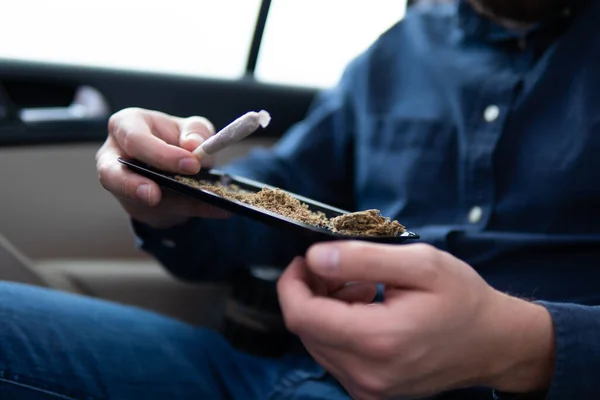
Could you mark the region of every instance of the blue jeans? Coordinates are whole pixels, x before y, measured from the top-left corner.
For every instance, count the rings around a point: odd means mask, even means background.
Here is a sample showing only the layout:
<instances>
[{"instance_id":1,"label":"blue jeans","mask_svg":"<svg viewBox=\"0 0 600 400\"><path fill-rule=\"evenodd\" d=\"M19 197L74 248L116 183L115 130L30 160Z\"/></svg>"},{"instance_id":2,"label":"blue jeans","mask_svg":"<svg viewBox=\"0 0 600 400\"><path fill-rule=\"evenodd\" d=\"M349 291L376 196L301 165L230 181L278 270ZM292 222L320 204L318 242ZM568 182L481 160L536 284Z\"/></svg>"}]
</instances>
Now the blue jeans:
<instances>
[{"instance_id":1,"label":"blue jeans","mask_svg":"<svg viewBox=\"0 0 600 400\"><path fill-rule=\"evenodd\" d=\"M244 399L293 399L300 400L333 399L350 399L344 390L309 357L304 355L289 355L276 359L259 358L236 351L216 332L198 328L142 310L70 294L18 284L0 282L0 400L101 399Z\"/></svg>"}]
</instances>

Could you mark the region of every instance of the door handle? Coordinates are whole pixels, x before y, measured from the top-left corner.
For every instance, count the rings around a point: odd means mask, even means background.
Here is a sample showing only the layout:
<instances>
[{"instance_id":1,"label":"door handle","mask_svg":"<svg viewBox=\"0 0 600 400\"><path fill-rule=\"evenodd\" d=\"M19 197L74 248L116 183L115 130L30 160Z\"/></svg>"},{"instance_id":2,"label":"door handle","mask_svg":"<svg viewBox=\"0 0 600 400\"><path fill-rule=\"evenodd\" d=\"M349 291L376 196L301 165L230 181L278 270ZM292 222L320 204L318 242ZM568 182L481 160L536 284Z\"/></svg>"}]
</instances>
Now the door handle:
<instances>
[{"instance_id":1,"label":"door handle","mask_svg":"<svg viewBox=\"0 0 600 400\"><path fill-rule=\"evenodd\" d=\"M63 107L43 107L23 108L18 110L19 118L22 122L27 124L32 123L59 122L95 120L106 118L109 116L109 107L107 102L103 95L96 89L90 86L81 86L76 91L73 102L69 106Z\"/></svg>"},{"instance_id":2,"label":"door handle","mask_svg":"<svg viewBox=\"0 0 600 400\"><path fill-rule=\"evenodd\" d=\"M37 91L29 89L20 93L13 87L13 92L19 100L19 104L13 101L10 94L0 82L0 147L11 146L86 142L97 142L98 138L106 134L107 122L110 112L110 108L106 99L100 91L93 87L86 85L72 88L71 97L67 97L67 101L53 101L53 93L43 90L54 90L43 85L39 85L39 93L43 94L40 101L37 97ZM58 92L58 97L65 94Z\"/></svg>"}]
</instances>

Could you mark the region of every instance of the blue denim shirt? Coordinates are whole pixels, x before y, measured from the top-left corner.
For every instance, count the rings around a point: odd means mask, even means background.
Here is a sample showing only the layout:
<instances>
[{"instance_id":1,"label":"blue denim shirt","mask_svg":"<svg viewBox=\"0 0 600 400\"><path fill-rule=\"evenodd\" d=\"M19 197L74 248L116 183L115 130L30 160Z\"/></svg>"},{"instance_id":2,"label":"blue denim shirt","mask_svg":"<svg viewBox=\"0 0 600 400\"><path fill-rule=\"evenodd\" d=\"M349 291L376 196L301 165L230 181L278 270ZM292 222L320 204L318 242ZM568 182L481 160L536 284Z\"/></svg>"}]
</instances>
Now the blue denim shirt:
<instances>
[{"instance_id":1,"label":"blue denim shirt","mask_svg":"<svg viewBox=\"0 0 600 400\"><path fill-rule=\"evenodd\" d=\"M320 94L305 119L292 128L273 150L259 150L226 168L229 172L262 181L345 209L358 210L376 208L421 235L422 240L450 252L471 264L494 288L542 302L552 313L556 334L556 373L546 399L588 399L600 391L600 258L600 3L583 3L524 32L513 32L477 15L465 1L450 5L413 7L402 21L381 36L371 47L349 65L337 86ZM295 254L293 240L285 233L239 217L226 221L195 220L174 229L159 231L134 223L143 248L155 255L174 275L193 280L225 280L233 269L252 263L285 266ZM164 238L176 243L166 247Z\"/></svg>"}]
</instances>

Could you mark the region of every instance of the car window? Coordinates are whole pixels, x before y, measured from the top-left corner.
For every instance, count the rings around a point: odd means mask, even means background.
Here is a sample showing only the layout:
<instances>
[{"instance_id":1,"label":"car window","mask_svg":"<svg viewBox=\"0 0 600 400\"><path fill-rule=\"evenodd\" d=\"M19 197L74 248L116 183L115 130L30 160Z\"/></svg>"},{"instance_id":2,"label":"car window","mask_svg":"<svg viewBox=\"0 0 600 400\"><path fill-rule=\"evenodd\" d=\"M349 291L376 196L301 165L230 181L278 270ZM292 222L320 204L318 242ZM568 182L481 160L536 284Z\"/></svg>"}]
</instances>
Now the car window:
<instances>
[{"instance_id":1,"label":"car window","mask_svg":"<svg viewBox=\"0 0 600 400\"><path fill-rule=\"evenodd\" d=\"M3 9L3 20L0 28L0 58L131 70L160 72L230 79L239 78L245 74L254 30L262 0L173 0L158 2L143 0L55 0L48 2L37 0L20 0L11 2L9 7ZM363 50L385 30L403 17L406 5L404 0L272 0L254 74L260 81L305 86L320 87L334 85L347 62Z\"/></svg>"},{"instance_id":2,"label":"car window","mask_svg":"<svg viewBox=\"0 0 600 400\"><path fill-rule=\"evenodd\" d=\"M257 63L256 76L260 80L269 82L318 87L330 86L337 81L346 64L367 47L382 33L403 17L406 9L406 2L399 0L368 0L359 1L337 0L273 0L271 6Z\"/></svg>"},{"instance_id":3,"label":"car window","mask_svg":"<svg viewBox=\"0 0 600 400\"><path fill-rule=\"evenodd\" d=\"M246 62L261 0L178 0L158 1L136 0L55 0L46 2L37 0L18 0L3 8L0 29L0 56L2 58L151 71L229 78L239 77L245 72Z\"/></svg>"}]
</instances>

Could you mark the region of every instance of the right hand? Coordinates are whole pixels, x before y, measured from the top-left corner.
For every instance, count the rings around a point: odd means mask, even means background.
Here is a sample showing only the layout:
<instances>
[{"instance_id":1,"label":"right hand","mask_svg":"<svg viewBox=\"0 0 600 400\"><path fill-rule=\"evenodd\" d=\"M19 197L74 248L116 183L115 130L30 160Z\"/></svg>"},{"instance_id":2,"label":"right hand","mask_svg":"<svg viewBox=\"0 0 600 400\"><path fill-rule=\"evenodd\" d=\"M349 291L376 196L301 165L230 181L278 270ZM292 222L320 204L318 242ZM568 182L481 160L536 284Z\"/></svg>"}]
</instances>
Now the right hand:
<instances>
[{"instance_id":1,"label":"right hand","mask_svg":"<svg viewBox=\"0 0 600 400\"><path fill-rule=\"evenodd\" d=\"M157 184L149 179L133 172L117 161L117 157L130 157L164 171L186 175L198 173L201 167L199 159L191 152L215 132L213 125L206 118L200 117L181 118L154 111L135 108L130 108L117 112L110 118L108 126L109 132L107 139L96 155L96 166L102 186L114 195L129 215L136 220L157 228L167 228L183 223L192 217L223 218L229 216L224 210L169 192L163 192ZM210 158L205 158L202 162L210 165Z\"/></svg>"}]
</instances>

